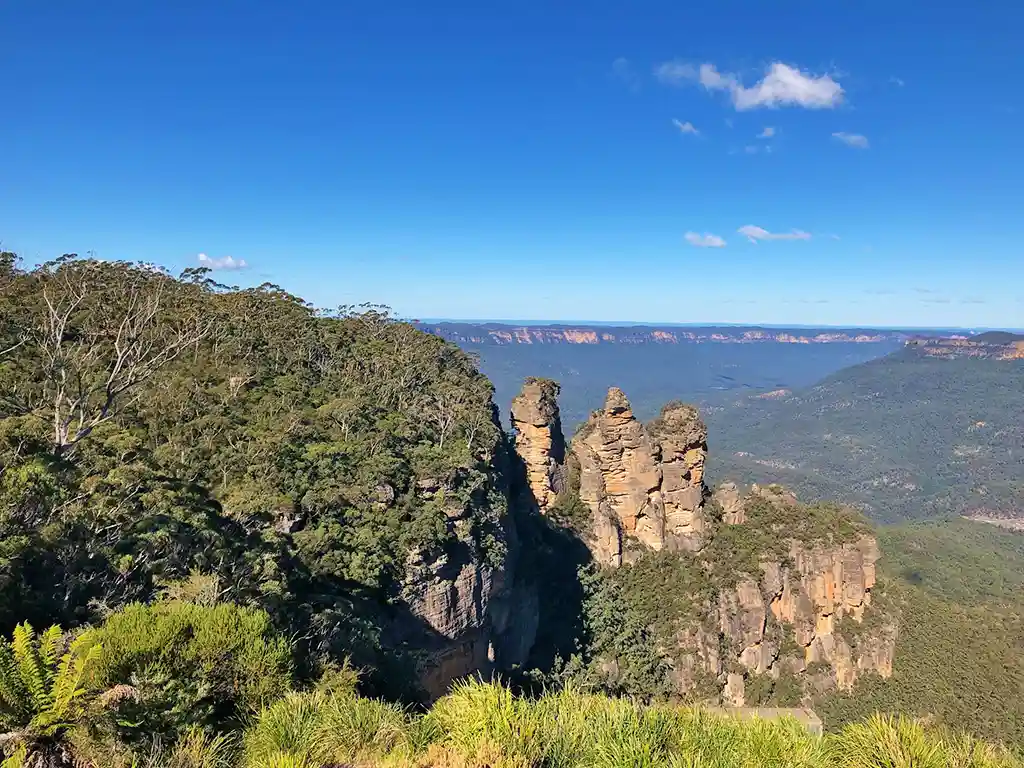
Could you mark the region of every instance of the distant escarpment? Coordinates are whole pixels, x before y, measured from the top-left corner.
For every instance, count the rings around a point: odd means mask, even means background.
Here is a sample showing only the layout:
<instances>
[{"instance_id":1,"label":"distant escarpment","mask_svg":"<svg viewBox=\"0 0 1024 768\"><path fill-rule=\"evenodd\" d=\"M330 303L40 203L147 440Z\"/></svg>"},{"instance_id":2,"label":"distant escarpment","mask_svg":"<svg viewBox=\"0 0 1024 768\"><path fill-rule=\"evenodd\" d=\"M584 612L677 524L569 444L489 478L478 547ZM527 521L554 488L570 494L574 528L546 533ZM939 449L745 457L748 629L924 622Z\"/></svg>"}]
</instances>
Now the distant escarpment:
<instances>
[{"instance_id":1,"label":"distant escarpment","mask_svg":"<svg viewBox=\"0 0 1024 768\"><path fill-rule=\"evenodd\" d=\"M907 349L928 357L953 359L966 357L1002 360L1024 360L1024 335L1002 332L988 332L971 337L911 339L907 343Z\"/></svg>"},{"instance_id":2,"label":"distant escarpment","mask_svg":"<svg viewBox=\"0 0 1024 768\"><path fill-rule=\"evenodd\" d=\"M562 443L551 431L557 423L556 388L528 383L516 401L517 451L526 466L542 512L551 505L555 477L565 481L556 498L571 497L582 513L570 522L598 566L583 609L587 644L575 663L588 683L623 692L666 694L738 705L764 703L792 705L836 689L848 691L862 674L891 675L896 636L896 617L874 599L879 548L869 526L855 513L833 505L803 505L779 486L753 487L745 492L727 483L712 494L705 483L704 468L708 452L706 427L694 407L669 403L658 418L644 425L635 419L625 394L611 388L604 405L574 436L562 461L541 447ZM526 413L544 413L544 419L521 420ZM535 431L543 420L543 440Z\"/></svg>"},{"instance_id":3,"label":"distant escarpment","mask_svg":"<svg viewBox=\"0 0 1024 768\"><path fill-rule=\"evenodd\" d=\"M612 344L753 343L820 344L825 343L875 343L905 341L914 337L910 332L873 329L836 329L774 328L727 326L651 326L641 325L619 326L589 325L515 325L492 323L417 323L419 328L453 343L487 345L529 344L580 344L589 345Z\"/></svg>"}]
</instances>

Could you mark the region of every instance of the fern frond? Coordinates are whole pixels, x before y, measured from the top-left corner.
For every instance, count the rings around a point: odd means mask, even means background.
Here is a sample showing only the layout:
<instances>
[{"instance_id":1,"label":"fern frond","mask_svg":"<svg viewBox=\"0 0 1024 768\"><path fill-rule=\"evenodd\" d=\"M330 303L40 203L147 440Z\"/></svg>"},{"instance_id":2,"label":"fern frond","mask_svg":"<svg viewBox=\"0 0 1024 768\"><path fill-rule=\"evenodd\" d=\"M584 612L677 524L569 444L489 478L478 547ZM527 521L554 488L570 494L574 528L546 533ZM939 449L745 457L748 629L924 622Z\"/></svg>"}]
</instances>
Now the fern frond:
<instances>
[{"instance_id":1,"label":"fern frond","mask_svg":"<svg viewBox=\"0 0 1024 768\"><path fill-rule=\"evenodd\" d=\"M77 643L63 656L53 689L53 702L49 710L54 722L66 721L73 714L78 701L86 692L83 683L91 668L99 658L102 651L102 644L90 645L83 655L81 644Z\"/></svg>"},{"instance_id":2,"label":"fern frond","mask_svg":"<svg viewBox=\"0 0 1024 768\"><path fill-rule=\"evenodd\" d=\"M32 704L29 693L25 687L11 646L5 639L0 638L0 730L24 725L30 715Z\"/></svg>"},{"instance_id":3,"label":"fern frond","mask_svg":"<svg viewBox=\"0 0 1024 768\"><path fill-rule=\"evenodd\" d=\"M14 749L10 756L0 762L0 768L24 768L27 762L28 753L26 745L22 744Z\"/></svg>"},{"instance_id":4,"label":"fern frond","mask_svg":"<svg viewBox=\"0 0 1024 768\"><path fill-rule=\"evenodd\" d=\"M62 645L63 633L59 625L53 625L42 634L39 640L39 653L47 683L47 687L51 688L55 679Z\"/></svg>"},{"instance_id":5,"label":"fern frond","mask_svg":"<svg viewBox=\"0 0 1024 768\"><path fill-rule=\"evenodd\" d=\"M49 686L37 645L35 630L26 622L16 626L13 635L13 649L23 683L28 690L36 710L40 711L48 709L52 703Z\"/></svg>"}]
</instances>

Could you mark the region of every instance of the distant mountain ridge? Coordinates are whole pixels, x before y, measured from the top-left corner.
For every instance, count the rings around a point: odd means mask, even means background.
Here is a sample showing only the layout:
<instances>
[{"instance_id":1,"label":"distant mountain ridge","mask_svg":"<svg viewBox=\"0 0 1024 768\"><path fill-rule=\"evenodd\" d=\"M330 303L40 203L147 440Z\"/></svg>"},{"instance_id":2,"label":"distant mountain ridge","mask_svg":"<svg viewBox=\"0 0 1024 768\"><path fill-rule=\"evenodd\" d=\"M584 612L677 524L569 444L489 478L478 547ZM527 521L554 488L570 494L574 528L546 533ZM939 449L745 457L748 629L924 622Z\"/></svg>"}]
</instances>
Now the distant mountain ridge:
<instances>
[{"instance_id":1,"label":"distant mountain ridge","mask_svg":"<svg viewBox=\"0 0 1024 768\"><path fill-rule=\"evenodd\" d=\"M949 358L969 357L1002 360L1024 359L1024 335L1006 332L992 331L968 338L934 338L914 339L907 342L908 349L930 357Z\"/></svg>"},{"instance_id":2,"label":"distant mountain ridge","mask_svg":"<svg viewBox=\"0 0 1024 768\"><path fill-rule=\"evenodd\" d=\"M416 324L421 329L457 344L505 345L514 344L668 344L699 343L789 343L794 344L907 342L921 337L921 331L859 328L769 328L757 326L699 326L691 327L647 325L613 326L577 324L531 325L484 323L437 322ZM969 340L966 335L952 333L936 335L938 339Z\"/></svg>"}]
</instances>

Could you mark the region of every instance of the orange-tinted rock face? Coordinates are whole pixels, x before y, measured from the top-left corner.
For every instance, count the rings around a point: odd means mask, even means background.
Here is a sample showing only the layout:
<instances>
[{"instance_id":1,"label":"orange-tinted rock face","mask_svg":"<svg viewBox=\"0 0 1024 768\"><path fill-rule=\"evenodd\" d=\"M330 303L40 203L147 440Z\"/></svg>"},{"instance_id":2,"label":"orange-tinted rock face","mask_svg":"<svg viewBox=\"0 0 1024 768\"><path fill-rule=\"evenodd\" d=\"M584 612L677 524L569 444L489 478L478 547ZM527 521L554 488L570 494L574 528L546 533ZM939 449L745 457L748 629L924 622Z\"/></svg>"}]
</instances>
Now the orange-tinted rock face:
<instances>
[{"instance_id":1,"label":"orange-tinted rock face","mask_svg":"<svg viewBox=\"0 0 1024 768\"><path fill-rule=\"evenodd\" d=\"M682 405L667 407L659 418L646 427L635 419L626 396L618 388L611 388L602 411L595 414L573 442L571 450L581 466L580 499L590 508L594 521L588 543L596 560L603 564L617 566L623 562L623 537L633 537L650 550L666 549L696 551L703 545L705 488L703 478L706 455L706 430L695 409Z\"/></svg>"},{"instance_id":2,"label":"orange-tinted rock face","mask_svg":"<svg viewBox=\"0 0 1024 768\"><path fill-rule=\"evenodd\" d=\"M511 421L515 434L515 449L525 468L527 485L537 508L544 513L562 490L562 469L565 451L557 402L558 386L555 382L543 379L528 379L518 396L512 402Z\"/></svg>"}]
</instances>

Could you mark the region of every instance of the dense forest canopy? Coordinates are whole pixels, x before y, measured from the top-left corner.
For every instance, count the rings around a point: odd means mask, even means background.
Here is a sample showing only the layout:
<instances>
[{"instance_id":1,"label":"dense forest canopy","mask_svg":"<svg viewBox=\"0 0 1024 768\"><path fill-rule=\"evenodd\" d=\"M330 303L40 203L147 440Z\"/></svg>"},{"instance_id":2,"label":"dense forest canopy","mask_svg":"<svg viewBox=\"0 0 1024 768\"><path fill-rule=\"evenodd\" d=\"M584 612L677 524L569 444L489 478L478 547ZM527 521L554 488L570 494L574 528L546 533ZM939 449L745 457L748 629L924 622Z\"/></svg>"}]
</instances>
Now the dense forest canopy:
<instances>
[{"instance_id":1,"label":"dense forest canopy","mask_svg":"<svg viewBox=\"0 0 1024 768\"><path fill-rule=\"evenodd\" d=\"M271 284L241 290L216 283L206 270L186 270L178 279L151 265L105 262L68 256L32 269L21 269L11 253L0 261L0 631L7 633L20 620L73 626L98 619L114 608L151 597L160 586L199 572L215 575L220 598L267 607L280 625L329 655L373 650L380 642L386 614L400 591L409 552L430 553L446 543L445 510L457 504L471 509L472 534L484 556L500 562L504 548L498 529L506 504L492 461L501 440L491 402L491 385L459 349L393 319L379 306L320 311Z\"/></svg>"}]
</instances>

